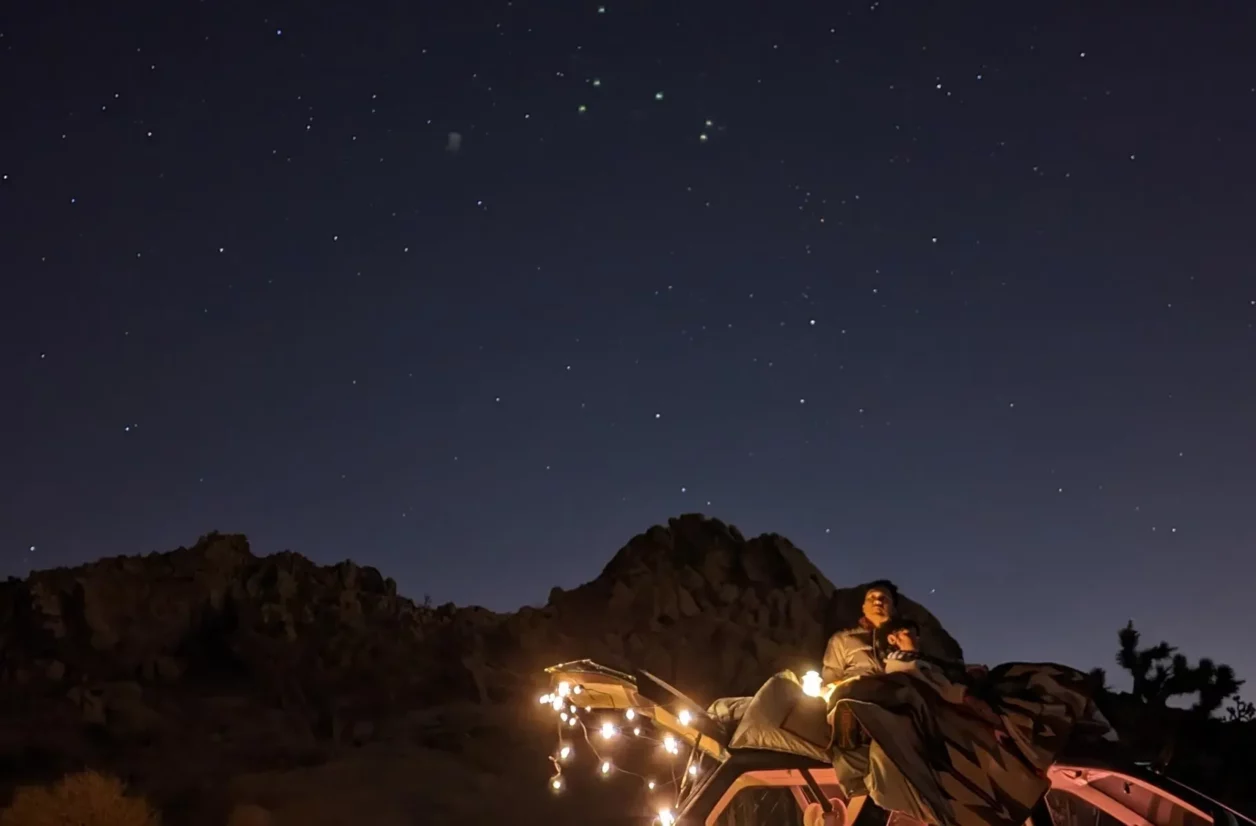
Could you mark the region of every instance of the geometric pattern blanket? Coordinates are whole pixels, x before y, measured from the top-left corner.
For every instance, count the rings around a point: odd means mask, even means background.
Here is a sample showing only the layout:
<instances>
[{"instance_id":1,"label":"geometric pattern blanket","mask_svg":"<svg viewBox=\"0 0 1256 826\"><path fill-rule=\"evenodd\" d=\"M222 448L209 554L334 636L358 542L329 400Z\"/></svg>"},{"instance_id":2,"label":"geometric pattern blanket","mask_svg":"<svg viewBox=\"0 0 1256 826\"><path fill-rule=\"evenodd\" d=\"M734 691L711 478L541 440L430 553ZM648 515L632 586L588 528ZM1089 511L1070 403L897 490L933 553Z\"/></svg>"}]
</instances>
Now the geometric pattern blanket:
<instances>
[{"instance_id":1,"label":"geometric pattern blanket","mask_svg":"<svg viewBox=\"0 0 1256 826\"><path fill-rule=\"evenodd\" d=\"M847 742L843 746L868 749L868 791L874 802L887 811L898 811L934 826L1020 826L1050 787L1046 773L1080 725L1109 739L1114 736L1091 700L1091 678L1081 671L1054 664L1009 663L992 668L984 678L971 682L923 661L898 664L888 673L862 677L840 684L831 699L830 720L858 720L862 744ZM840 760L842 746L835 744L835 760Z\"/></svg>"}]
</instances>

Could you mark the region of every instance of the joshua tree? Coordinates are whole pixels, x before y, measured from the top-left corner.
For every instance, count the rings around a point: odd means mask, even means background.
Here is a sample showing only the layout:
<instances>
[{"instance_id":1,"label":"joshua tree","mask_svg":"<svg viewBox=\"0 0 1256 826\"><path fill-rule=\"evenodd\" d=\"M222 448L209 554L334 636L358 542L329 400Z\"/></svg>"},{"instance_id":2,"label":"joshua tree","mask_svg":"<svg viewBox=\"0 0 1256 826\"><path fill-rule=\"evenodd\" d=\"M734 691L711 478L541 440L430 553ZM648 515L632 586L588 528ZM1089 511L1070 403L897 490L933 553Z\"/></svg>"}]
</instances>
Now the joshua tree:
<instances>
[{"instance_id":1,"label":"joshua tree","mask_svg":"<svg viewBox=\"0 0 1256 826\"><path fill-rule=\"evenodd\" d=\"M1236 679L1233 669L1227 664L1215 665L1210 659L1201 659L1195 670L1199 699L1194 708L1204 716L1211 716L1213 712L1219 710L1226 699L1236 695L1244 681Z\"/></svg>"},{"instance_id":2,"label":"joshua tree","mask_svg":"<svg viewBox=\"0 0 1256 826\"><path fill-rule=\"evenodd\" d=\"M1160 697L1162 688L1169 678L1169 670L1165 663L1177 650L1163 641L1149 648L1139 650L1140 633L1135 629L1132 620L1118 634L1120 645L1115 661L1132 675L1133 681L1133 695L1146 702L1153 702Z\"/></svg>"},{"instance_id":3,"label":"joshua tree","mask_svg":"<svg viewBox=\"0 0 1256 826\"><path fill-rule=\"evenodd\" d=\"M1193 668L1185 657L1163 641L1149 648L1139 650L1140 635L1131 621L1119 633L1120 648L1116 658L1117 663L1133 676L1133 694L1149 705L1163 707L1171 697L1195 694L1199 697L1192 709L1204 717L1210 716L1221 707L1226 699L1235 695L1243 682L1236 679L1233 669L1227 665L1218 665L1205 657Z\"/></svg>"},{"instance_id":4,"label":"joshua tree","mask_svg":"<svg viewBox=\"0 0 1256 826\"><path fill-rule=\"evenodd\" d=\"M1231 704L1226 708L1227 718L1227 722L1242 723L1246 723L1256 721L1256 704L1244 700L1237 695L1231 698Z\"/></svg>"}]
</instances>

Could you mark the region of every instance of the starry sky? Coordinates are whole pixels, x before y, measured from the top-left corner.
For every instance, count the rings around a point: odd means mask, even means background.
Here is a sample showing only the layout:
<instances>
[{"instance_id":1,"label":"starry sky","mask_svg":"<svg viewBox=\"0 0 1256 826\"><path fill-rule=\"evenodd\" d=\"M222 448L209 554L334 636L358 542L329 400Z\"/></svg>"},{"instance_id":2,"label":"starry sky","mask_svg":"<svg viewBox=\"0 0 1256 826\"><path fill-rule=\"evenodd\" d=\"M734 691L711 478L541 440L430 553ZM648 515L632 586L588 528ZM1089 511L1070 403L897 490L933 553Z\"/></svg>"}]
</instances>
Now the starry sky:
<instances>
[{"instance_id":1,"label":"starry sky","mask_svg":"<svg viewBox=\"0 0 1256 826\"><path fill-rule=\"evenodd\" d=\"M1089 2L708 2L546 0L66 3L14 3L0 18L0 194L0 575L188 544L210 529L248 533L258 553L292 548L326 564L348 557L393 575L406 595L510 610L589 579L631 535L682 511L712 514L752 532L790 536L840 586L887 575L934 610L976 661L1043 659L1109 667L1125 620L1256 681L1251 590L1256 573L1256 64L1250 46L1256 11L1244 2L1109 4Z\"/></svg>"}]
</instances>

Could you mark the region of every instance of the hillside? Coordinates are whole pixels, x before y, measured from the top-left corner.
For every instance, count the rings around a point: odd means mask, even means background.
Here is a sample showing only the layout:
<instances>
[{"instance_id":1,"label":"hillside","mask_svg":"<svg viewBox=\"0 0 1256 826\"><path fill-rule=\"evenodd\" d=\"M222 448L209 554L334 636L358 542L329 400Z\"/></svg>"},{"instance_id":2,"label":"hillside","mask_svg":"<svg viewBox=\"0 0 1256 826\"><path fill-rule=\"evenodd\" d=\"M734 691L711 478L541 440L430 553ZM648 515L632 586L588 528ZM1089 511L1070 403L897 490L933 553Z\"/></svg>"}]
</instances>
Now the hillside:
<instances>
[{"instance_id":1,"label":"hillside","mask_svg":"<svg viewBox=\"0 0 1256 826\"><path fill-rule=\"evenodd\" d=\"M538 689L541 666L585 656L613 666L648 668L700 700L753 691L771 672L816 664L828 629L851 622L858 612L858 589L838 588L786 539L772 534L749 539L718 520L687 514L632 538L593 581L569 591L554 589L545 607L501 615L476 607L418 605L396 593L395 583L374 569L345 562L324 568L293 552L256 557L243 536L211 534L188 548L41 572L0 585L0 776L12 782L44 780L87 764L117 771L164 806L170 823L221 823L231 801L259 802L284 823L353 822L368 812L376 822L414 823L417 813L487 823L509 811L513 822L552 822L588 811L556 810L544 787L549 736L522 709ZM924 608L907 600L904 609L922 624L928 645L958 657L959 646Z\"/></svg>"}]
</instances>

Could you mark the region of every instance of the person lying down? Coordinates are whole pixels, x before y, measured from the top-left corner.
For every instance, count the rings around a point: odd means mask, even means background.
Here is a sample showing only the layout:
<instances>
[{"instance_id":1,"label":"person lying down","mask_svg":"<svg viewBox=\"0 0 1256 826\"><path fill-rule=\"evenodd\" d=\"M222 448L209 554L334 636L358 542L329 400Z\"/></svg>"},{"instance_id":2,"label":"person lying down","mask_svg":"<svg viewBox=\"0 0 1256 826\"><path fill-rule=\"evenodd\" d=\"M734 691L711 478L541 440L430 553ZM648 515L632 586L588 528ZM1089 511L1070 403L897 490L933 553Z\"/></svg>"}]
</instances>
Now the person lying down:
<instances>
[{"instance_id":1,"label":"person lying down","mask_svg":"<svg viewBox=\"0 0 1256 826\"><path fill-rule=\"evenodd\" d=\"M883 629L887 642L888 651L884 667L886 673L908 673L928 683L944 701L964 707L997 728L1002 723L989 703L970 690L970 686L983 680L989 675L985 666L973 665L967 666L960 662L925 655L919 648L920 633L918 625L914 621L906 619L892 619Z\"/></svg>"}]
</instances>

